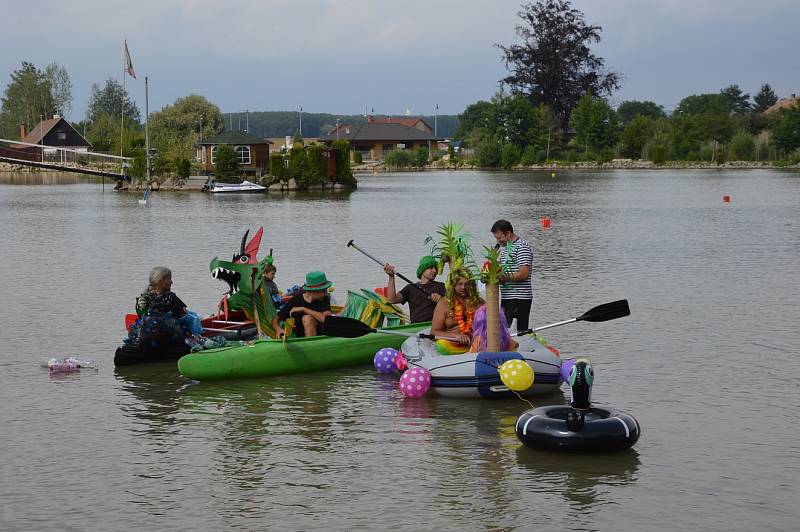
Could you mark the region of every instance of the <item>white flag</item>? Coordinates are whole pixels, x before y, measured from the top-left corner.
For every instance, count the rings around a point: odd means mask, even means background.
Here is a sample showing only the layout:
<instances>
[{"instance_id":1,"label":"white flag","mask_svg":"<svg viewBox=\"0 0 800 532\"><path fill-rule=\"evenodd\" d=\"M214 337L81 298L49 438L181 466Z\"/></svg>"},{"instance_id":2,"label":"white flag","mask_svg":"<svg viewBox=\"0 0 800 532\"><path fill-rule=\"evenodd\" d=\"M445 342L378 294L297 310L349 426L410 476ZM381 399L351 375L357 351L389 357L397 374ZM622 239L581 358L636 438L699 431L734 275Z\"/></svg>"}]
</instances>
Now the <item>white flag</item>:
<instances>
[{"instance_id":1,"label":"white flag","mask_svg":"<svg viewBox=\"0 0 800 532\"><path fill-rule=\"evenodd\" d=\"M124 42L124 49L125 61L124 72L128 74L133 78L136 79L136 75L133 67L126 40Z\"/></svg>"}]
</instances>

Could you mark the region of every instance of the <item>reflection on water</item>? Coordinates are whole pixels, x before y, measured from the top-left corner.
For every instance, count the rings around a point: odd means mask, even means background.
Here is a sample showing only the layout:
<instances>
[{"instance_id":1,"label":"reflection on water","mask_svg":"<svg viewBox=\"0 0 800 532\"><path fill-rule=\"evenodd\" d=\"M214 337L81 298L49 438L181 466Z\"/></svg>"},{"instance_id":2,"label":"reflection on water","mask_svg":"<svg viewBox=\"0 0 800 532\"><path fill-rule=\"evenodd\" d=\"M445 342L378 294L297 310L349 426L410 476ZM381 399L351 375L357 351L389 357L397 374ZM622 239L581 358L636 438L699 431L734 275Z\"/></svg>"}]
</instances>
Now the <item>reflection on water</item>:
<instances>
[{"instance_id":1,"label":"reflection on water","mask_svg":"<svg viewBox=\"0 0 800 532\"><path fill-rule=\"evenodd\" d=\"M794 363L800 247L800 182L795 171L603 172L516 173L450 172L364 176L356 192L224 197L187 193L155 193L145 209L134 194L103 193L97 181L58 187L0 185L0 274L5 278L0 383L7 396L1 412L0 528L9 530L72 529L317 529L321 528L641 530L666 522L673 530L790 529L800 516L795 509L799 432L783 403L796 395L796 380L786 376ZM397 375L378 375L371 367L255 380L196 384L178 376L174 363L113 369L112 355L122 338L122 315L130 309L153 264L171 266L177 294L201 314L212 310L224 287L209 277L208 261L236 250L244 230L265 226L262 249L274 248L280 288L301 283L307 270L324 269L342 300L349 288L382 286L387 280L381 268L345 245L350 239L407 273L415 271L425 236L447 221L464 221L477 249L493 240L487 229L503 216L534 246L534 326L567 319L603 302L629 298L632 316L605 323L577 323L545 331L548 340L567 358L590 355L596 371L593 402L628 411L643 423L646 432L631 452L594 456L547 454L523 447L514 434L515 419L531 406L520 400L405 399L397 388ZM100 371L49 377L38 360L71 355L100 361ZM565 403L564 393L533 399L534 406ZM551 229L541 229L540 217L551 217ZM721 195L730 193L734 202L723 206Z\"/></svg>"},{"instance_id":2,"label":"reflection on water","mask_svg":"<svg viewBox=\"0 0 800 532\"><path fill-rule=\"evenodd\" d=\"M521 446L517 451L517 463L525 468L539 482L547 485L549 490L562 495L567 503L571 504L576 510L590 510L599 504L613 502L608 499L600 501L605 495L600 493L608 486L617 486L635 483L640 464L639 453L634 449L628 449L622 452L591 455L573 454L557 454L540 451Z\"/></svg>"}]
</instances>

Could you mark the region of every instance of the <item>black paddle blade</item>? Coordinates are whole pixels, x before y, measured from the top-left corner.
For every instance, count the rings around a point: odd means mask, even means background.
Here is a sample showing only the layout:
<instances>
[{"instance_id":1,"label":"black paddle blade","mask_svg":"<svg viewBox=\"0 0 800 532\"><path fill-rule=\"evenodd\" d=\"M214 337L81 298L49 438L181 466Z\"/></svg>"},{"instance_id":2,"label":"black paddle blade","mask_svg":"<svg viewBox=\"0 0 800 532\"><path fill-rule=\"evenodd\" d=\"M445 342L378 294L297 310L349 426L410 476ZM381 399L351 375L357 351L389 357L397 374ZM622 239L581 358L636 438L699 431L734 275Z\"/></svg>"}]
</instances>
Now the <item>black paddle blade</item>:
<instances>
[{"instance_id":1,"label":"black paddle blade","mask_svg":"<svg viewBox=\"0 0 800 532\"><path fill-rule=\"evenodd\" d=\"M581 321L598 322L611 320L631 315L627 299L623 299L594 307L575 320Z\"/></svg>"},{"instance_id":2,"label":"black paddle blade","mask_svg":"<svg viewBox=\"0 0 800 532\"><path fill-rule=\"evenodd\" d=\"M356 319L333 315L329 315L324 320L322 334L334 337L353 338L360 337L375 331L375 329L371 328L362 322Z\"/></svg>"}]
</instances>

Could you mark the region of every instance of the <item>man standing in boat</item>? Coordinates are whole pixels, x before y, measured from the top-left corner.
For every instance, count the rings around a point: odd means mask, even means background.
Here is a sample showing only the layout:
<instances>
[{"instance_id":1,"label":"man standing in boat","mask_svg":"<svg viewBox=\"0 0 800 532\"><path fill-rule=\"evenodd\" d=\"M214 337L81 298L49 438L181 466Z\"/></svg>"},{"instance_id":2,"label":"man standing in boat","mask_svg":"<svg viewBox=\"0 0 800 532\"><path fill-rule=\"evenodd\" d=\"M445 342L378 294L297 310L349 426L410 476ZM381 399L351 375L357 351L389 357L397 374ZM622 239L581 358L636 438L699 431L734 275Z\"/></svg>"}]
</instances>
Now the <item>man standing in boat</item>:
<instances>
[{"instance_id":1,"label":"man standing in boat","mask_svg":"<svg viewBox=\"0 0 800 532\"><path fill-rule=\"evenodd\" d=\"M388 277L388 284L386 296L390 303L397 304L409 303L410 319L411 323L427 322L432 320L433 315L436 304L445 294L445 285L435 280L438 273L437 260L431 256L425 256L420 259L416 273L420 281L410 285L406 285L400 292L396 292L395 277L395 267L388 263L384 265L384 270Z\"/></svg>"},{"instance_id":2,"label":"man standing in boat","mask_svg":"<svg viewBox=\"0 0 800 532\"><path fill-rule=\"evenodd\" d=\"M531 277L533 256L532 248L530 244L516 235L510 222L501 218L495 222L490 230L494 236L500 249L499 261L505 270L500 279L501 306L509 324L516 317L518 332L528 329L533 294Z\"/></svg>"},{"instance_id":3,"label":"man standing in boat","mask_svg":"<svg viewBox=\"0 0 800 532\"><path fill-rule=\"evenodd\" d=\"M284 322L290 317L295 318L295 332L298 337L305 337L316 336L327 316L332 314L328 289L332 284L320 270L307 273L305 283L302 288L301 292L288 301L272 321L278 338L283 337L284 330L278 322Z\"/></svg>"}]
</instances>

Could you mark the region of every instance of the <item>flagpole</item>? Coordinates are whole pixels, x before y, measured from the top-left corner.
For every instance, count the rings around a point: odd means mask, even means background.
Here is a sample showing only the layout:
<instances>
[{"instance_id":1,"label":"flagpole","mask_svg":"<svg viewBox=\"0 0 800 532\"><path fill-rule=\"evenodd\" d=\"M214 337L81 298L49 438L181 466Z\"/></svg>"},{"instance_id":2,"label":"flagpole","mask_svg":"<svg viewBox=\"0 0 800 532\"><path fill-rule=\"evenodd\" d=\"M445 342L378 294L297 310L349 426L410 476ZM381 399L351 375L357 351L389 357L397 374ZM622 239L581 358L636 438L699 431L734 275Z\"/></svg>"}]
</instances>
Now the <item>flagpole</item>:
<instances>
[{"instance_id":1,"label":"flagpole","mask_svg":"<svg viewBox=\"0 0 800 532\"><path fill-rule=\"evenodd\" d=\"M124 121L124 114L125 92L126 82L125 77L127 65L126 56L125 51L126 41L123 50L123 69L122 74L123 82L122 87L123 89L121 97L121 119L120 142L120 174L124 174L124 162L122 158L123 154L123 143Z\"/></svg>"},{"instance_id":2,"label":"flagpole","mask_svg":"<svg viewBox=\"0 0 800 532\"><path fill-rule=\"evenodd\" d=\"M149 133L149 106L148 83L148 78L149 77L145 76L145 100L146 120L145 124L146 156L146 171L147 183L149 187L150 181L150 156Z\"/></svg>"}]
</instances>

